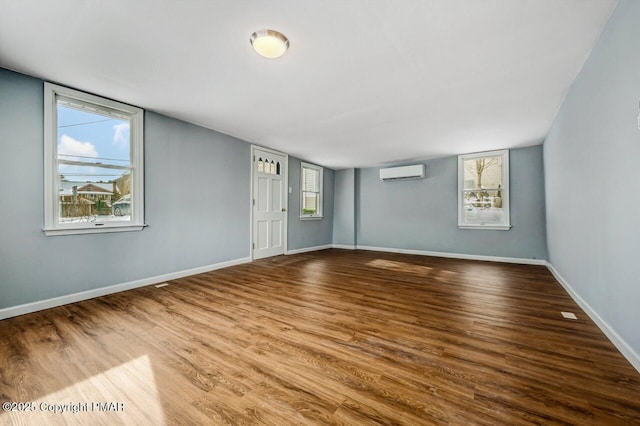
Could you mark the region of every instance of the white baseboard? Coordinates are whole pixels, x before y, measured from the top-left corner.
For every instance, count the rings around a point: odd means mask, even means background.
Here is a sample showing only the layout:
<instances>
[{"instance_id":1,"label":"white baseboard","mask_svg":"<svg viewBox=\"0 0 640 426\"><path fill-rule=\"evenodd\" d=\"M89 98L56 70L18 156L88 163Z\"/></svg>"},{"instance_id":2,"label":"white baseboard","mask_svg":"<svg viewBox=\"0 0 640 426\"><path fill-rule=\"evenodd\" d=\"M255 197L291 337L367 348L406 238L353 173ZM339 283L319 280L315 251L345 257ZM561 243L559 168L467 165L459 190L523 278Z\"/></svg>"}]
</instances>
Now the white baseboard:
<instances>
[{"instance_id":1,"label":"white baseboard","mask_svg":"<svg viewBox=\"0 0 640 426\"><path fill-rule=\"evenodd\" d=\"M51 308L94 298L136 288L207 272L232 266L250 262L250 258L247 257L191 269L176 272L109 286L85 291L72 294L6 308L0 309L0 320Z\"/></svg>"},{"instance_id":2,"label":"white baseboard","mask_svg":"<svg viewBox=\"0 0 640 426\"><path fill-rule=\"evenodd\" d=\"M333 248L351 250L356 250L356 246L354 245L337 244L333 244L332 246Z\"/></svg>"},{"instance_id":3,"label":"white baseboard","mask_svg":"<svg viewBox=\"0 0 640 426\"><path fill-rule=\"evenodd\" d=\"M328 244L326 245L318 246L302 248L299 249L289 250L284 254L289 255L304 253L314 251L323 250L333 248L333 244Z\"/></svg>"},{"instance_id":4,"label":"white baseboard","mask_svg":"<svg viewBox=\"0 0 640 426\"><path fill-rule=\"evenodd\" d=\"M450 258L472 260L522 264L541 265L546 265L546 261L542 259L535 259L519 258L503 257L479 255L429 251L402 249L382 247L356 245L356 249L361 250L378 251L396 253L429 256Z\"/></svg>"},{"instance_id":5,"label":"white baseboard","mask_svg":"<svg viewBox=\"0 0 640 426\"><path fill-rule=\"evenodd\" d=\"M627 343L615 330L612 326L608 323L583 299L549 262L546 262L546 266L556 279L560 283L573 299L594 322L607 337L639 373L640 371L640 355L630 346Z\"/></svg>"}]
</instances>

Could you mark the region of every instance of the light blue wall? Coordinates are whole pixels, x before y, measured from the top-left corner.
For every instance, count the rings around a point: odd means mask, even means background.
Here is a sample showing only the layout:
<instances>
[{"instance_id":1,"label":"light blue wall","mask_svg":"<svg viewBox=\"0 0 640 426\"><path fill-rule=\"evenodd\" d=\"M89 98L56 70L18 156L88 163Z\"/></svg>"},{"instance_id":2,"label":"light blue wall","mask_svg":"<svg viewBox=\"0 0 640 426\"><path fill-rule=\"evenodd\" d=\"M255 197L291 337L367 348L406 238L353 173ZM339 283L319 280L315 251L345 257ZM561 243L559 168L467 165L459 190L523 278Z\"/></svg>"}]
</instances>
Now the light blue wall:
<instances>
[{"instance_id":1,"label":"light blue wall","mask_svg":"<svg viewBox=\"0 0 640 426\"><path fill-rule=\"evenodd\" d=\"M249 217L250 145L222 134L149 112L145 113L145 220L149 227L140 232L45 237L43 231L43 82L37 79L0 69L0 179L7 188L6 196L0 197L0 214L5 225L0 237L0 309L17 305L245 257L249 255Z\"/></svg>"},{"instance_id":2,"label":"light blue wall","mask_svg":"<svg viewBox=\"0 0 640 426\"><path fill-rule=\"evenodd\" d=\"M567 283L640 355L640 190L640 132L637 119L640 99L640 2L622 0L613 14L600 39L568 94L544 143L549 260Z\"/></svg>"},{"instance_id":3,"label":"light blue wall","mask_svg":"<svg viewBox=\"0 0 640 426\"><path fill-rule=\"evenodd\" d=\"M335 172L334 199L334 214L333 237L333 243L336 244L354 246L356 242L355 239L355 169L344 169Z\"/></svg>"},{"instance_id":4,"label":"light blue wall","mask_svg":"<svg viewBox=\"0 0 640 426\"><path fill-rule=\"evenodd\" d=\"M43 81L0 68L0 180L5 191L0 198L0 219L4 225L0 237L0 309L84 291L241 258L249 257L250 144L220 133L150 112L145 112L145 221L149 226L140 232L45 237L43 231ZM325 207L327 214L324 220L301 223L297 217L290 219L290 247L299 248L331 243L333 206L333 171L325 169ZM290 181L295 189L290 205L299 206L299 161L292 158Z\"/></svg>"},{"instance_id":5,"label":"light blue wall","mask_svg":"<svg viewBox=\"0 0 640 426\"><path fill-rule=\"evenodd\" d=\"M321 219L300 219L300 176L301 160L290 156L288 165L289 167L289 185L292 189L288 201L288 250L293 250L310 247L314 247L332 244L333 232L334 192L334 172L332 169L324 168L323 175L323 213L324 217Z\"/></svg>"},{"instance_id":6,"label":"light blue wall","mask_svg":"<svg viewBox=\"0 0 640 426\"><path fill-rule=\"evenodd\" d=\"M511 219L512 229L508 231L462 230L458 229L457 202L457 156L425 161L427 178L421 180L384 182L379 179L379 167L358 169L356 184L357 245L466 254L534 259L547 259L546 245L543 167L541 146L510 150Z\"/></svg>"}]
</instances>

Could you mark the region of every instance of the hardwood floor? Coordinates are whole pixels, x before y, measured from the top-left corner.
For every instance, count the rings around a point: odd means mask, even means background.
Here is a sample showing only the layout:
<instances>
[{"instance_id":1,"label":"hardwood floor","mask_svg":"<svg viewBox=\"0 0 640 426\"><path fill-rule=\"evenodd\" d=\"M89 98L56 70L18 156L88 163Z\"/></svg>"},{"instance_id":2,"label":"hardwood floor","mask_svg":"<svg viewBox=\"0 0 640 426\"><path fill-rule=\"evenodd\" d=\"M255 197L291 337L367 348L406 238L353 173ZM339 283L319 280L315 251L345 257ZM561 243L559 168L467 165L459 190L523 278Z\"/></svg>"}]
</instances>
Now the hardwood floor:
<instances>
[{"instance_id":1,"label":"hardwood floor","mask_svg":"<svg viewBox=\"0 0 640 426\"><path fill-rule=\"evenodd\" d=\"M1 424L348 424L480 424L485 425L566 424L587 425L640 424L640 376L580 309L544 267L458 260L362 251L330 250L272 258L169 282L169 286L158 288L152 286L0 321L0 401L34 402L35 412L0 412ZM577 313L578 320L562 319L561 310Z\"/></svg>"}]
</instances>

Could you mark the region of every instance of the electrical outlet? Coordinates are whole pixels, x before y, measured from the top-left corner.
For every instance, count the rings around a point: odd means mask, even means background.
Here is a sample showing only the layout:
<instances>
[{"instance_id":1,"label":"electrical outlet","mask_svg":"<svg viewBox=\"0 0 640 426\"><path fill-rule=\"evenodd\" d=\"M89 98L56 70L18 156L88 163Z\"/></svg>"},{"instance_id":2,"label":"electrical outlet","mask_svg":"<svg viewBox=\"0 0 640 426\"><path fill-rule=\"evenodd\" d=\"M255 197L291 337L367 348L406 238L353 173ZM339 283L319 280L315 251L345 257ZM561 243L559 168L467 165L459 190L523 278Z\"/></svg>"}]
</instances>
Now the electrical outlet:
<instances>
[{"instance_id":1,"label":"electrical outlet","mask_svg":"<svg viewBox=\"0 0 640 426\"><path fill-rule=\"evenodd\" d=\"M575 314L571 312L561 312L562 316L567 319L571 319L576 320L577 318Z\"/></svg>"}]
</instances>

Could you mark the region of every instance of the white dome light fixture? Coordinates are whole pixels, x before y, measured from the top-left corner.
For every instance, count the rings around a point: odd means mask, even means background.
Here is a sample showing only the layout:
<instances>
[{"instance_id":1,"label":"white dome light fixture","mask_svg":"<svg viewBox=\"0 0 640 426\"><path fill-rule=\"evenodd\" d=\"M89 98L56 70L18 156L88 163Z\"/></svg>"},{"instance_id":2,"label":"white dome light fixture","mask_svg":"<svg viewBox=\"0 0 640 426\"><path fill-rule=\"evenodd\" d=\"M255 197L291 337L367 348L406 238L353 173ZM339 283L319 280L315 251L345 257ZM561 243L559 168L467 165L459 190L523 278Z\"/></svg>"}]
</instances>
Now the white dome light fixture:
<instances>
[{"instance_id":1,"label":"white dome light fixture","mask_svg":"<svg viewBox=\"0 0 640 426\"><path fill-rule=\"evenodd\" d=\"M286 52L289 47L289 40L280 32L273 30L266 29L254 32L251 36L250 41L257 53L266 58L273 59L280 57Z\"/></svg>"}]
</instances>

